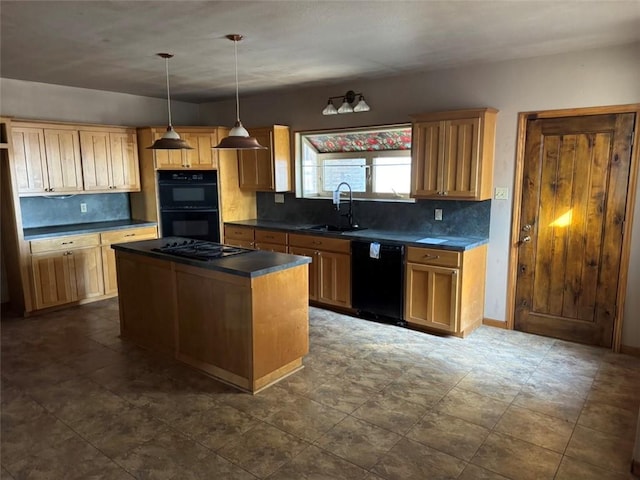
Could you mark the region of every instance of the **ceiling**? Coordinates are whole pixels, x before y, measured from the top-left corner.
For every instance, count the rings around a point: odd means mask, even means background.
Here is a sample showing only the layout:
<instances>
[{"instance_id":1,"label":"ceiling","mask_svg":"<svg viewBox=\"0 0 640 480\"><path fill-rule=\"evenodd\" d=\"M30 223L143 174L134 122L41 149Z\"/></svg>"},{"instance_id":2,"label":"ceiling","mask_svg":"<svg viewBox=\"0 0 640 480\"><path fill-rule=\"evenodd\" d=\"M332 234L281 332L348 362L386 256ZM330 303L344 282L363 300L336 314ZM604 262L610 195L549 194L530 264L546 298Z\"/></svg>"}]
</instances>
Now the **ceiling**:
<instances>
[{"instance_id":1,"label":"ceiling","mask_svg":"<svg viewBox=\"0 0 640 480\"><path fill-rule=\"evenodd\" d=\"M357 91L358 80L486 62L553 54L640 41L640 0L565 0L435 1L430 0L272 1L93 1L46 1L0 0L0 76L7 78L166 98L165 64L155 53L168 52L176 56L169 62L172 99L200 103L234 96L235 88L233 44L224 35L238 32L246 37L238 45L240 95L283 89L330 85L350 80Z\"/></svg>"}]
</instances>

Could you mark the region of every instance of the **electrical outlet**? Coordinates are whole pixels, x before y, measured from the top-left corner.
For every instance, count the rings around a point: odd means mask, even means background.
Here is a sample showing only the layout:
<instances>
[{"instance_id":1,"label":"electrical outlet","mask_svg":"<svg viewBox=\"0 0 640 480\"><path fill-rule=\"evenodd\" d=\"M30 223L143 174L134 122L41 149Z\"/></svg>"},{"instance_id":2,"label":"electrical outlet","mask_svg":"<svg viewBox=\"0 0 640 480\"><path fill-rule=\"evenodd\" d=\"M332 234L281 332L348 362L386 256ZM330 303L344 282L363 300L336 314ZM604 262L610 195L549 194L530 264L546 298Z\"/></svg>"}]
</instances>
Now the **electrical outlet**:
<instances>
[{"instance_id":1,"label":"electrical outlet","mask_svg":"<svg viewBox=\"0 0 640 480\"><path fill-rule=\"evenodd\" d=\"M80 203L80 209L81 213L86 213L87 211L87 204L85 203Z\"/></svg>"},{"instance_id":2,"label":"electrical outlet","mask_svg":"<svg viewBox=\"0 0 640 480\"><path fill-rule=\"evenodd\" d=\"M274 194L274 202L277 204L283 204L284 202L284 194L279 193L275 193L277 194Z\"/></svg>"},{"instance_id":3,"label":"electrical outlet","mask_svg":"<svg viewBox=\"0 0 640 480\"><path fill-rule=\"evenodd\" d=\"M443 217L443 210L441 209L435 209L435 214L434 216L435 220L440 221L442 221Z\"/></svg>"},{"instance_id":4,"label":"electrical outlet","mask_svg":"<svg viewBox=\"0 0 640 480\"><path fill-rule=\"evenodd\" d=\"M509 189L506 187L495 187L494 199L501 200L507 200L509 195Z\"/></svg>"}]
</instances>

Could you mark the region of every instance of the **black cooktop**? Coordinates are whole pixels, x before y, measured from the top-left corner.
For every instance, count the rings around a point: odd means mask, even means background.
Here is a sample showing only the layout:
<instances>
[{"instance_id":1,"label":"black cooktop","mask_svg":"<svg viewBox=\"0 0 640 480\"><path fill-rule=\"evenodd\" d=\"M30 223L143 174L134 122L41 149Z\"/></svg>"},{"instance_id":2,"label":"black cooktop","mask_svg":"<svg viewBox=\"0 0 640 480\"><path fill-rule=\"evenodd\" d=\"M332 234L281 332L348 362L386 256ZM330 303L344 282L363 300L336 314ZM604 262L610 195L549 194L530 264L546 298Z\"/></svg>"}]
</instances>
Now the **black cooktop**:
<instances>
[{"instance_id":1,"label":"black cooktop","mask_svg":"<svg viewBox=\"0 0 640 480\"><path fill-rule=\"evenodd\" d=\"M207 241L190 239L192 240L171 241L160 247L151 250L166 254L204 261L209 261L224 257L251 252L253 250L236 247Z\"/></svg>"}]
</instances>

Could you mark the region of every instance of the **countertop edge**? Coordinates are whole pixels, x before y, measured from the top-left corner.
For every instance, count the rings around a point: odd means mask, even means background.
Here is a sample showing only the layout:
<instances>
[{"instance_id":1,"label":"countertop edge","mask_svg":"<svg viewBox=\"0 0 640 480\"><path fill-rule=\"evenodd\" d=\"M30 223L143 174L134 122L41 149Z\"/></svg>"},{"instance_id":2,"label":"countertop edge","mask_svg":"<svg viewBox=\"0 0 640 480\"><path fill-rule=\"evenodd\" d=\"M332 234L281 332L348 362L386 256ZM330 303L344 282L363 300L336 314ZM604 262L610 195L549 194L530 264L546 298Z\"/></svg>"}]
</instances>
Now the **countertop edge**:
<instances>
[{"instance_id":1,"label":"countertop edge","mask_svg":"<svg viewBox=\"0 0 640 480\"><path fill-rule=\"evenodd\" d=\"M392 232L374 229L368 229L344 233L311 231L305 229L315 224L290 225L283 222L253 220L227 221L224 225L231 225L286 232L296 234L318 236L349 240L390 243L400 245L408 245L413 247L432 248L455 251L466 251L487 244L490 239L482 237L460 237L441 235L431 235L412 232ZM417 242L426 237L449 241L452 244L440 243Z\"/></svg>"}]
</instances>

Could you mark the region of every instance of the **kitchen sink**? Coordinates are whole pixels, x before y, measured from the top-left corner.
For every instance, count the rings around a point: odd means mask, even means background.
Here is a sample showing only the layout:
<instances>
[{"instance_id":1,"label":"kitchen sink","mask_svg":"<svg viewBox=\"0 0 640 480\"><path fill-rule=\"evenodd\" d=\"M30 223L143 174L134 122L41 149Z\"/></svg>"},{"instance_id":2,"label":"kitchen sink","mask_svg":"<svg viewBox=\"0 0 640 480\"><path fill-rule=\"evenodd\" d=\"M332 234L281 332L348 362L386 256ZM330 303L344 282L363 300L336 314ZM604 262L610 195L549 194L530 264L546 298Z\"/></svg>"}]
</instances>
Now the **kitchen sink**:
<instances>
[{"instance_id":1,"label":"kitchen sink","mask_svg":"<svg viewBox=\"0 0 640 480\"><path fill-rule=\"evenodd\" d=\"M366 230L366 227L352 226L342 226L334 225L325 224L321 225L317 225L301 229L305 231L328 232L334 232L340 233L345 232L349 232L361 230Z\"/></svg>"}]
</instances>

